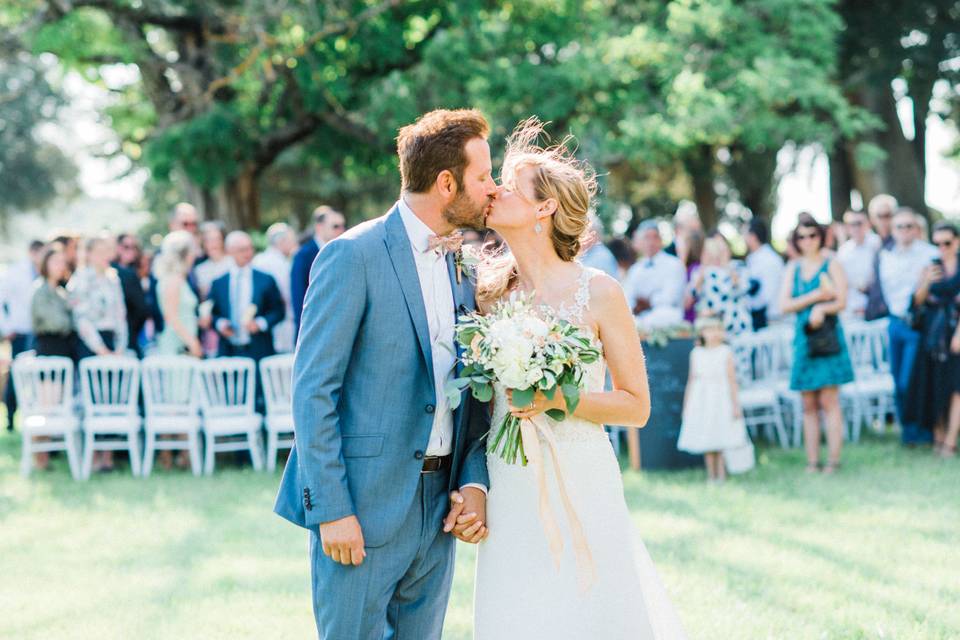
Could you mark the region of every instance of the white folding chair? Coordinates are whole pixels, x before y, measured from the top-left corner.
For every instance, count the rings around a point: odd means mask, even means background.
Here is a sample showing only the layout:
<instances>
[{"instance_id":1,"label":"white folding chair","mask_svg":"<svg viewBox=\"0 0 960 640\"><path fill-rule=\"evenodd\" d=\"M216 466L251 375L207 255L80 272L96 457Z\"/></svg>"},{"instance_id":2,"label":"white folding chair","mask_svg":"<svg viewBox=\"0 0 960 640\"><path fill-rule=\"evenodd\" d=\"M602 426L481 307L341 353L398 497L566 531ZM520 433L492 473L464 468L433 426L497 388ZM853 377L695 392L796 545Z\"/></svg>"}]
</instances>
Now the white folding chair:
<instances>
[{"instance_id":1,"label":"white folding chair","mask_svg":"<svg viewBox=\"0 0 960 640\"><path fill-rule=\"evenodd\" d=\"M80 361L81 392L84 407L83 428L85 438L83 476L89 478L92 468L93 455L95 451L128 450L130 459L131 469L134 476L141 475L142 453L140 447L140 436L141 420L138 409L140 385L140 362L135 358L111 355L89 357Z\"/></svg>"},{"instance_id":2,"label":"white folding chair","mask_svg":"<svg viewBox=\"0 0 960 640\"><path fill-rule=\"evenodd\" d=\"M259 364L266 409L265 422L267 437L266 469L272 473L276 467L276 459L279 448L292 448L294 441L294 428L292 412L292 379L294 358L293 354L281 354L262 359Z\"/></svg>"},{"instance_id":3,"label":"white folding chair","mask_svg":"<svg viewBox=\"0 0 960 640\"><path fill-rule=\"evenodd\" d=\"M32 456L36 453L58 451L66 451L69 466L73 479L82 479L81 461L80 422L74 410L74 365L70 359L62 357L46 357L24 356L15 358L12 367L12 376L21 418L22 446L21 473L25 476L29 475L33 467Z\"/></svg>"},{"instance_id":4,"label":"white folding chair","mask_svg":"<svg viewBox=\"0 0 960 640\"><path fill-rule=\"evenodd\" d=\"M221 452L249 450L255 471L263 470L262 438L261 434L262 416L255 411L256 377L254 360L247 358L216 358L201 362L198 366L201 408L205 438L205 473L212 474L215 466L215 454Z\"/></svg>"},{"instance_id":5,"label":"white folding chair","mask_svg":"<svg viewBox=\"0 0 960 640\"><path fill-rule=\"evenodd\" d=\"M202 460L200 454L200 435L199 396L196 369L199 360L186 356L149 356L142 361L142 375L145 416L145 448L143 472L146 477L151 473L156 450L186 450L190 458L191 469L194 475L202 473ZM185 436L185 438L165 439L160 436Z\"/></svg>"},{"instance_id":6,"label":"white folding chair","mask_svg":"<svg viewBox=\"0 0 960 640\"><path fill-rule=\"evenodd\" d=\"M854 365L862 418L872 428L879 423L881 427L886 420L886 416L895 412L895 403L894 399L895 385L890 370L887 318L863 323L861 330L865 346L861 366Z\"/></svg>"},{"instance_id":7,"label":"white folding chair","mask_svg":"<svg viewBox=\"0 0 960 640\"><path fill-rule=\"evenodd\" d=\"M776 384L776 355L778 338L774 333L761 331L756 333L748 333L740 335L733 341L734 359L739 389L739 399L747 428L752 432L759 429L772 428L780 445L784 448L789 447L790 441L786 431L780 409Z\"/></svg>"}]
</instances>

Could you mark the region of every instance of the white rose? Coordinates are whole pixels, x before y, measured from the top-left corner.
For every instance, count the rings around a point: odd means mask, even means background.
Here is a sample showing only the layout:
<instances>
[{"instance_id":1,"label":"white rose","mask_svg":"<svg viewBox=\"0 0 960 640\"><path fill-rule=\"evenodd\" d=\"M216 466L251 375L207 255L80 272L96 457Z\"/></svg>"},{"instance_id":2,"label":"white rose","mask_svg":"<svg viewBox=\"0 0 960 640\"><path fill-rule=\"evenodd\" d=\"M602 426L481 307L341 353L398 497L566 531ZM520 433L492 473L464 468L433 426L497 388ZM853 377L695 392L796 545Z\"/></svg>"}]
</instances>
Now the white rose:
<instances>
[{"instance_id":1,"label":"white rose","mask_svg":"<svg viewBox=\"0 0 960 640\"><path fill-rule=\"evenodd\" d=\"M526 380L525 380L527 388L536 384L542 379L544 374L542 369L535 367L527 371Z\"/></svg>"},{"instance_id":2,"label":"white rose","mask_svg":"<svg viewBox=\"0 0 960 640\"><path fill-rule=\"evenodd\" d=\"M535 338L543 338L547 336L549 332L549 326L544 321L537 317L531 315L524 318L522 326L523 330L526 334Z\"/></svg>"}]
</instances>

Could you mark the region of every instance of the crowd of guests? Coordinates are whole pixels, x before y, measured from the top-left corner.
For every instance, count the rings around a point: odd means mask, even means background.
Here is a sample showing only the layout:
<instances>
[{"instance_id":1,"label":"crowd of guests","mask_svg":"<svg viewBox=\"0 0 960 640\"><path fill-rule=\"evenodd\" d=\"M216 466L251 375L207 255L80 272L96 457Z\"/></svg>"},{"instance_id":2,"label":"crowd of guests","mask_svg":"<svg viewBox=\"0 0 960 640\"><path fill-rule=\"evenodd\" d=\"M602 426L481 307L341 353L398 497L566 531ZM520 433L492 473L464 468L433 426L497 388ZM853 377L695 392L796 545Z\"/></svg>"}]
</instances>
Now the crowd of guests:
<instances>
[{"instance_id":1,"label":"crowd of guests","mask_svg":"<svg viewBox=\"0 0 960 640\"><path fill-rule=\"evenodd\" d=\"M795 333L791 389L802 393L808 470L834 472L840 464L843 424L838 388L854 378L843 335L842 320L889 318L890 366L896 387L896 409L905 445L934 444L938 455L955 456L960 422L960 270L958 266L960 235L952 222L936 222L928 243L925 219L885 194L872 198L866 211L847 211L842 222L825 226L802 212L782 255L771 246L766 222L756 217L739 229L745 255L735 256L730 240L718 231L705 232L695 211L682 207L673 218L671 242L665 246L658 221L644 220L626 235L604 242L601 222L593 220L591 239L585 242L581 261L620 280L641 332L648 332L710 317L728 339L793 318ZM0 327L15 355L28 350L75 359L114 353L173 355L264 357L293 350L311 266L321 247L344 232L347 218L333 208L321 205L312 215L313 228L304 237L282 222L266 230L266 249L256 254L251 236L241 230L227 233L218 221L201 222L195 207L182 202L169 214L169 231L156 251L144 248L135 234L81 238L70 234L31 243L28 257L10 267L0 282ZM9 429L17 406L11 384L5 394ZM827 461L820 465L820 415L827 434ZM471 232L464 241L478 245L490 239ZM97 463L109 466L109 451Z\"/></svg>"}]
</instances>

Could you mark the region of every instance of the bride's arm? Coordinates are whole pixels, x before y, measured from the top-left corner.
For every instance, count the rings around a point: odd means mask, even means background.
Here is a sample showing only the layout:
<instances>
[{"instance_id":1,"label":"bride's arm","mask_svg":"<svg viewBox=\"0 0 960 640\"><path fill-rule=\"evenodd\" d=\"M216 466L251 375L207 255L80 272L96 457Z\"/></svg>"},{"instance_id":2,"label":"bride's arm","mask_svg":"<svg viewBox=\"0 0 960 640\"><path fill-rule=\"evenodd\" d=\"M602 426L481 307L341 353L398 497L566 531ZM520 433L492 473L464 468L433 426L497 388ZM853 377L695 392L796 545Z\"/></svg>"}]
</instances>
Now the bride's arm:
<instances>
[{"instance_id":1,"label":"bride's arm","mask_svg":"<svg viewBox=\"0 0 960 640\"><path fill-rule=\"evenodd\" d=\"M622 289L616 281L607 275L594 277L591 282L590 310L597 323L598 336L603 345L605 358L613 381L613 391L582 393L573 416L600 424L643 427L650 416L650 398L643 352L633 316L629 309ZM546 399L542 392L538 392L532 405L521 408L513 408L511 412L519 418L531 418L552 408L567 409L561 393L556 393L553 400Z\"/></svg>"}]
</instances>

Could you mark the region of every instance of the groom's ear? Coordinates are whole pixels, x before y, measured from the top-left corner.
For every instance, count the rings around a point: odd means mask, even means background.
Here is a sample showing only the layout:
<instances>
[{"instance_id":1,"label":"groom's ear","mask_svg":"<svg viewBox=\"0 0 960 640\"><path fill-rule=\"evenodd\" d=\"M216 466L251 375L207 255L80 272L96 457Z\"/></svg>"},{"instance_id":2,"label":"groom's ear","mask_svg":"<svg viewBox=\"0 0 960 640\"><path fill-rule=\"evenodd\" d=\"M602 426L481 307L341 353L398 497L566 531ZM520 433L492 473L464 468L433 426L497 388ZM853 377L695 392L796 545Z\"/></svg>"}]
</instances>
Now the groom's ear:
<instances>
[{"instance_id":1,"label":"groom's ear","mask_svg":"<svg viewBox=\"0 0 960 640\"><path fill-rule=\"evenodd\" d=\"M437 176L435 183L439 194L444 198L451 199L457 195L457 191L458 185L455 177L450 170L442 170Z\"/></svg>"}]
</instances>

